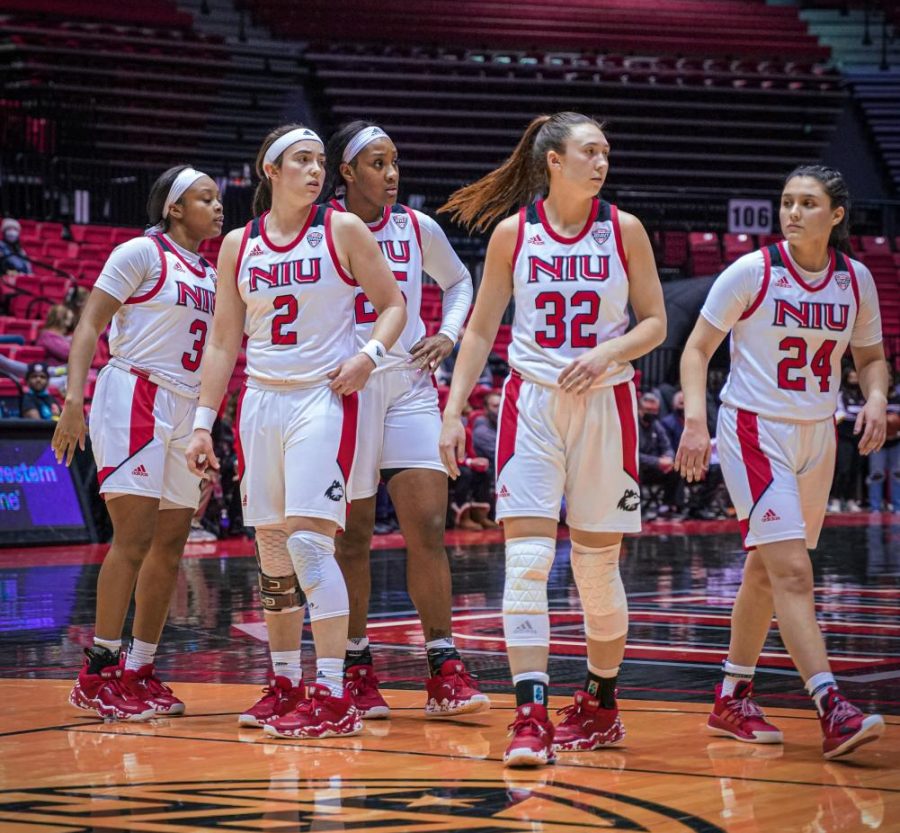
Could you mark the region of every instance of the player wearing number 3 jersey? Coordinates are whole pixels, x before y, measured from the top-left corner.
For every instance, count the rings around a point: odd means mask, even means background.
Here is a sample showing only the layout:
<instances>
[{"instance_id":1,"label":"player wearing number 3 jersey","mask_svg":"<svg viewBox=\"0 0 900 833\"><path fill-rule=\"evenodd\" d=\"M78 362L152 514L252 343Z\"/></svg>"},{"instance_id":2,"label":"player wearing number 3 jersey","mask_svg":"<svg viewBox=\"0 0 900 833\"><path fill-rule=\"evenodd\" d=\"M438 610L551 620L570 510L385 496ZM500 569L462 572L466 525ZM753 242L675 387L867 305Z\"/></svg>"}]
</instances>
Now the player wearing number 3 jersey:
<instances>
[{"instance_id":1,"label":"player wearing number 3 jersey","mask_svg":"<svg viewBox=\"0 0 900 833\"><path fill-rule=\"evenodd\" d=\"M597 121L576 113L561 113L534 119L510 159L490 175L454 194L445 208L470 227L485 227L514 207L530 202L538 189L547 195L498 224L490 239L482 282L456 364L441 436L441 456L454 477L465 445L459 414L484 364L510 297L516 304L509 358L513 370L504 385L497 440L497 517L503 521L506 544L506 575L503 604L504 632L516 694L517 712L504 761L509 766L535 766L551 762L555 751L583 751L617 743L624 737L614 693L628 626L627 602L618 566L623 533L640 531L636 406L630 361L652 350L665 338L665 309L649 241L640 221L597 198L609 169L609 143ZM547 717L549 626L547 581L554 558L561 497L566 496L573 572L584 611L588 660L587 679L557 728ZM628 331L628 305L634 309L637 325Z\"/></svg>"},{"instance_id":2,"label":"player wearing number 3 jersey","mask_svg":"<svg viewBox=\"0 0 900 833\"><path fill-rule=\"evenodd\" d=\"M861 454L880 449L885 437L887 379L877 295L872 277L864 266L850 257L847 237L849 198L840 173L820 166L804 166L789 174L782 194L780 217L785 240L739 259L716 280L682 356L681 375L685 398L685 427L675 464L689 482L699 479L708 464L710 447L705 414L707 363L727 333L731 330L731 371L723 389L717 436L722 471L737 513L744 542L750 551L732 619L732 636L725 672L708 725L710 732L749 742L781 742L782 733L768 722L752 699L752 678L774 611L785 643L820 713L827 759L847 753L882 734L885 725L878 715L864 715L839 694L815 617L812 570L807 550L817 545L834 471L836 441L833 417L837 402L842 357L849 345L867 402L856 424Z\"/></svg>"},{"instance_id":3,"label":"player wearing number 3 jersey","mask_svg":"<svg viewBox=\"0 0 900 833\"><path fill-rule=\"evenodd\" d=\"M112 321L109 364L99 373L91 412L90 433L100 484L113 524L113 540L98 577L95 637L69 702L110 719L136 720L181 714L185 707L155 675L153 661L167 613L191 519L199 501L199 478L188 470L183 456L191 435L199 388L199 369L215 302L216 272L197 252L201 241L221 235L223 217L218 188L209 176L183 165L166 171L152 187L147 207L152 225L145 236L124 243L111 254L96 282L73 339L69 362L69 393L52 442L58 458L70 460L77 444L84 446L83 387L99 336ZM132 645L120 668L121 630L136 583Z\"/></svg>"}]
</instances>

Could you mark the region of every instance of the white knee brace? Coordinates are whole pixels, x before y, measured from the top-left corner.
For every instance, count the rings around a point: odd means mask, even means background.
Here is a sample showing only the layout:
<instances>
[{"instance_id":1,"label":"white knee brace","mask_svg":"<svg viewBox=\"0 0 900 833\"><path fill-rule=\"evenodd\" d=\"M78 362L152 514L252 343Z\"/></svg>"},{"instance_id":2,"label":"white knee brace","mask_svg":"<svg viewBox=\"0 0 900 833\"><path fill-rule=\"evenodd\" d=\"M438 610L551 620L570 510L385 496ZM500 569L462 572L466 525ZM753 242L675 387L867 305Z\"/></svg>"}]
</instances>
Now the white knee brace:
<instances>
[{"instance_id":1,"label":"white knee brace","mask_svg":"<svg viewBox=\"0 0 900 833\"><path fill-rule=\"evenodd\" d=\"M349 604L346 586L341 572L335 558L335 547L333 539L321 534L309 531L297 531L287 539L287 547L301 588L306 596L311 622L349 614Z\"/></svg>"},{"instance_id":2,"label":"white knee brace","mask_svg":"<svg viewBox=\"0 0 900 833\"><path fill-rule=\"evenodd\" d=\"M624 636L628 629L628 613L626 596L619 569L619 559L621 544L600 548L588 548L572 542L571 562L584 613L585 631L588 638L599 641L609 641Z\"/></svg>"},{"instance_id":3,"label":"white knee brace","mask_svg":"<svg viewBox=\"0 0 900 833\"><path fill-rule=\"evenodd\" d=\"M550 538L517 538L506 541L506 571L503 604L503 617L504 633L507 645L511 647L523 647L527 646L548 647L550 634L547 592L547 583L555 552L555 541Z\"/></svg>"}]
</instances>

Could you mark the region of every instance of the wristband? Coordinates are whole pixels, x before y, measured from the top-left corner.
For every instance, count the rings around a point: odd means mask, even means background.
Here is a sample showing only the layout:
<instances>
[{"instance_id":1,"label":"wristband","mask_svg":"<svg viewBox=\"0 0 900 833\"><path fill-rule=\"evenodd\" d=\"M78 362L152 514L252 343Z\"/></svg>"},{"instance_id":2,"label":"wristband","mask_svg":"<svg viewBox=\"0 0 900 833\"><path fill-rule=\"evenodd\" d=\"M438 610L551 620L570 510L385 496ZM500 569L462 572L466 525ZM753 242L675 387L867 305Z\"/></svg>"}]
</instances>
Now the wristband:
<instances>
[{"instance_id":1,"label":"wristband","mask_svg":"<svg viewBox=\"0 0 900 833\"><path fill-rule=\"evenodd\" d=\"M386 350L383 344L379 341L375 339L370 339L365 346L360 349L360 352L368 356L374 362L376 369L383 362L386 357Z\"/></svg>"},{"instance_id":2,"label":"wristband","mask_svg":"<svg viewBox=\"0 0 900 833\"><path fill-rule=\"evenodd\" d=\"M217 417L217 412L211 408L203 406L199 406L196 410L192 430L202 429L211 432L212 428Z\"/></svg>"}]
</instances>

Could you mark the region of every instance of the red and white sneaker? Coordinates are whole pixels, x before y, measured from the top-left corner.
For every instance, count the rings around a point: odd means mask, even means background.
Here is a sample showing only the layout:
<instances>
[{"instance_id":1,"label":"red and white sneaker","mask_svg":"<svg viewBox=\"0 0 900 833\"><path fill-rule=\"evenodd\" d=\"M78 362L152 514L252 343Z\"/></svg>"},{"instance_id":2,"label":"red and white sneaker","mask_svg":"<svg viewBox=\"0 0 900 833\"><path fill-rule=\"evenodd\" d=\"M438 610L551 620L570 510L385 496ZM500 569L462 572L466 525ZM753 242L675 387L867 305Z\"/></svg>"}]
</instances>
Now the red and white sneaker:
<instances>
[{"instance_id":1,"label":"red and white sneaker","mask_svg":"<svg viewBox=\"0 0 900 833\"><path fill-rule=\"evenodd\" d=\"M574 696L574 702L556 713L565 715L565 719L556 727L553 748L555 752L568 751L588 751L617 744L625 737L625 729L620 720L617 708L611 709L602 708L598 699L594 698L586 691L577 691Z\"/></svg>"},{"instance_id":2,"label":"red and white sneaker","mask_svg":"<svg viewBox=\"0 0 900 833\"><path fill-rule=\"evenodd\" d=\"M752 680L741 680L731 695L721 696L721 684L716 685L716 697L713 710L709 716L706 727L708 733L719 736L724 736L750 743L783 743L783 734L779 729L767 721L762 710L752 698L753 693Z\"/></svg>"},{"instance_id":3,"label":"red and white sneaker","mask_svg":"<svg viewBox=\"0 0 900 833\"><path fill-rule=\"evenodd\" d=\"M247 710L238 716L238 726L259 728L275 718L282 716L295 708L305 698L305 690L302 680L297 686L293 686L288 678L279 675L270 680L268 685L263 690L263 696Z\"/></svg>"},{"instance_id":4,"label":"red and white sneaker","mask_svg":"<svg viewBox=\"0 0 900 833\"><path fill-rule=\"evenodd\" d=\"M877 740L885 732L885 724L881 715L866 715L842 696L837 689L832 688L826 693L824 702L825 708L824 713L819 717L824 735L823 744L824 758L830 759L850 753L862 745Z\"/></svg>"},{"instance_id":5,"label":"red and white sneaker","mask_svg":"<svg viewBox=\"0 0 900 833\"><path fill-rule=\"evenodd\" d=\"M427 701L424 709L428 716L446 716L473 713L490 709L490 701L487 695L479 691L475 680L466 670L464 663L458 659L448 659L442 665L437 673L426 680Z\"/></svg>"},{"instance_id":6,"label":"red and white sneaker","mask_svg":"<svg viewBox=\"0 0 900 833\"><path fill-rule=\"evenodd\" d=\"M533 703L518 706L514 722L508 726L512 739L504 754L503 761L504 765L510 767L534 767L555 763L555 757L553 749L554 727L550 720L545 706Z\"/></svg>"},{"instance_id":7,"label":"red and white sneaker","mask_svg":"<svg viewBox=\"0 0 900 833\"><path fill-rule=\"evenodd\" d=\"M363 719L384 719L390 716L390 708L378 689L378 680L372 665L354 665L346 669L344 677L345 688L350 694L356 708Z\"/></svg>"},{"instance_id":8,"label":"red and white sneaker","mask_svg":"<svg viewBox=\"0 0 900 833\"><path fill-rule=\"evenodd\" d=\"M153 663L143 666L136 671L138 688L144 700L154 707L157 716L179 716L185 713L185 704L173 693L172 689L158 678Z\"/></svg>"},{"instance_id":9,"label":"red and white sneaker","mask_svg":"<svg viewBox=\"0 0 900 833\"><path fill-rule=\"evenodd\" d=\"M104 719L127 721L146 721L157 715L155 706L143 699L143 691L139 685L136 672L123 669L118 665L110 665L93 674L88 672L89 662L87 657L68 698L71 705L81 709L94 712Z\"/></svg>"},{"instance_id":10,"label":"red and white sneaker","mask_svg":"<svg viewBox=\"0 0 900 833\"><path fill-rule=\"evenodd\" d=\"M307 687L307 698L302 700L295 709L266 723L263 727L265 734L277 737L315 739L335 736L346 737L359 734L363 727L362 721L349 692L345 690L342 697L332 696L329 689L325 686L313 683Z\"/></svg>"}]
</instances>

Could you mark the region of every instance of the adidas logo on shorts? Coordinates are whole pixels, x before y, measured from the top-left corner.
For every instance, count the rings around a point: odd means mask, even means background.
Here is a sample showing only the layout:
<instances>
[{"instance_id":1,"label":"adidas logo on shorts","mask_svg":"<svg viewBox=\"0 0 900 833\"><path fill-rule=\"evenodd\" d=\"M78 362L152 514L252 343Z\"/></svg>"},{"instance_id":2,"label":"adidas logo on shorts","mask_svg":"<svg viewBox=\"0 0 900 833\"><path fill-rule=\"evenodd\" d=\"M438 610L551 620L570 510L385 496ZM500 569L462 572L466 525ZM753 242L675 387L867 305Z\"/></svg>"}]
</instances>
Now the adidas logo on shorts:
<instances>
[{"instance_id":1,"label":"adidas logo on shorts","mask_svg":"<svg viewBox=\"0 0 900 833\"><path fill-rule=\"evenodd\" d=\"M248 256L259 256L264 254L258 242L249 253Z\"/></svg>"},{"instance_id":2,"label":"adidas logo on shorts","mask_svg":"<svg viewBox=\"0 0 900 833\"><path fill-rule=\"evenodd\" d=\"M497 493L497 498L503 498L510 497L510 493L505 484L503 484Z\"/></svg>"},{"instance_id":3,"label":"adidas logo on shorts","mask_svg":"<svg viewBox=\"0 0 900 833\"><path fill-rule=\"evenodd\" d=\"M775 287L783 287L790 288L792 283L788 280L786 276L782 275L775 283Z\"/></svg>"},{"instance_id":4,"label":"adidas logo on shorts","mask_svg":"<svg viewBox=\"0 0 900 833\"><path fill-rule=\"evenodd\" d=\"M761 523L776 521L781 520L780 516L778 516L770 507L764 514L761 519Z\"/></svg>"},{"instance_id":5,"label":"adidas logo on shorts","mask_svg":"<svg viewBox=\"0 0 900 833\"><path fill-rule=\"evenodd\" d=\"M143 464L139 464L132 472L132 475L136 476L145 477L149 477L149 474Z\"/></svg>"}]
</instances>

